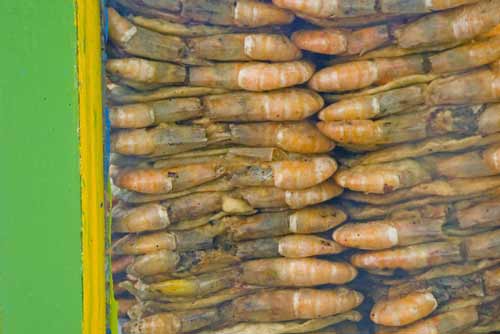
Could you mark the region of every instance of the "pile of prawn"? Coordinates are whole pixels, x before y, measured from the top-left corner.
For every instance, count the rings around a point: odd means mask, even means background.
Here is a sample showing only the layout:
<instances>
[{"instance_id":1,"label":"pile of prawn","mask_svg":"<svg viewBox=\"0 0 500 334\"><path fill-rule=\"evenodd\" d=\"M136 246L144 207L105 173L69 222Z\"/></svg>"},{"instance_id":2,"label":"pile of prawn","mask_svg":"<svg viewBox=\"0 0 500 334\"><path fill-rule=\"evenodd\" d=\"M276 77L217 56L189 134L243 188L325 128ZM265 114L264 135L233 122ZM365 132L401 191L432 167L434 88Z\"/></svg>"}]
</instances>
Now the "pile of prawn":
<instances>
[{"instance_id":1,"label":"pile of prawn","mask_svg":"<svg viewBox=\"0 0 500 334\"><path fill-rule=\"evenodd\" d=\"M500 0L269 0L115 0L107 10L109 37L105 67L111 156L110 175L113 199L111 215L111 271L119 315L125 319L124 334L237 334L327 333L345 334L392 333L487 334L500 330Z\"/></svg>"}]
</instances>

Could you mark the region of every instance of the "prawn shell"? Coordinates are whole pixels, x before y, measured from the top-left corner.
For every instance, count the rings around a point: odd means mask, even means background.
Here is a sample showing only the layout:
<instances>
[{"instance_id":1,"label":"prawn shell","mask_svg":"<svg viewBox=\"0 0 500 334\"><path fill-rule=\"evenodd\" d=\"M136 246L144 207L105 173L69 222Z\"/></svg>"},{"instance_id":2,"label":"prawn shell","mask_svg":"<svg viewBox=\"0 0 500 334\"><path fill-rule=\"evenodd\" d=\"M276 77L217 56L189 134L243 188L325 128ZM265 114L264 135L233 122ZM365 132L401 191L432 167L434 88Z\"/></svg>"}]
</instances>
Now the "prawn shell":
<instances>
[{"instance_id":1,"label":"prawn shell","mask_svg":"<svg viewBox=\"0 0 500 334\"><path fill-rule=\"evenodd\" d=\"M136 169L134 170L125 170L118 173L114 178L114 184L118 187L142 193L149 194L167 193L173 191L173 182L172 178L168 176L160 170L152 169Z\"/></svg>"},{"instance_id":2,"label":"prawn shell","mask_svg":"<svg viewBox=\"0 0 500 334\"><path fill-rule=\"evenodd\" d=\"M137 129L139 130L126 131L122 131L115 133L111 135L111 151L116 152L121 154L140 155L146 155L152 153L155 149L156 146L154 141L154 137L153 133L148 131L144 129Z\"/></svg>"},{"instance_id":3,"label":"prawn shell","mask_svg":"<svg viewBox=\"0 0 500 334\"><path fill-rule=\"evenodd\" d=\"M288 222L289 226L289 231L292 233L303 234L320 233L332 229L332 228L341 224L347 219L347 215L342 210L330 205L322 205L320 206L307 208L299 210L289 216Z\"/></svg>"},{"instance_id":4,"label":"prawn shell","mask_svg":"<svg viewBox=\"0 0 500 334\"><path fill-rule=\"evenodd\" d=\"M119 128L138 128L145 127L162 123L167 123L191 119L202 116L203 112L199 98L180 98L178 99L170 99L157 101L153 102L116 106L110 108L109 116L112 127Z\"/></svg>"},{"instance_id":5,"label":"prawn shell","mask_svg":"<svg viewBox=\"0 0 500 334\"><path fill-rule=\"evenodd\" d=\"M403 48L411 48L444 44L452 42L457 42L469 40L480 34L488 31L498 24L500 20L496 14L500 9L500 4L494 0L488 0L484 1L480 1L474 4L428 15L420 19L396 29L394 32L398 45Z\"/></svg>"},{"instance_id":6,"label":"prawn shell","mask_svg":"<svg viewBox=\"0 0 500 334\"><path fill-rule=\"evenodd\" d=\"M357 144L364 145L383 140L384 130L379 124L369 120L351 120L353 121L335 122L327 122L319 121L316 125L321 132L329 138L337 142L345 144Z\"/></svg>"},{"instance_id":7,"label":"prawn shell","mask_svg":"<svg viewBox=\"0 0 500 334\"><path fill-rule=\"evenodd\" d=\"M317 18L328 18L333 17L338 15L338 11L339 9L337 1L329 1L321 0L312 2L307 0L273 0L273 2L276 6L297 12Z\"/></svg>"},{"instance_id":8,"label":"prawn shell","mask_svg":"<svg viewBox=\"0 0 500 334\"><path fill-rule=\"evenodd\" d=\"M244 283L273 287L280 286L306 287L327 284L344 284L353 280L357 275L357 270L347 263L339 262L333 262L311 258L298 259L284 258L275 258L249 261L242 264L242 279Z\"/></svg>"},{"instance_id":9,"label":"prawn shell","mask_svg":"<svg viewBox=\"0 0 500 334\"><path fill-rule=\"evenodd\" d=\"M351 262L355 267L372 270L398 269L409 270L414 270L463 260L459 245L451 242L437 242L417 245L385 250L368 252L352 255Z\"/></svg>"},{"instance_id":10,"label":"prawn shell","mask_svg":"<svg viewBox=\"0 0 500 334\"><path fill-rule=\"evenodd\" d=\"M369 86L377 81L379 77L378 69L376 63L372 61L360 61L336 65L324 68L314 74L308 84L311 89L322 92L338 92L354 90Z\"/></svg>"},{"instance_id":11,"label":"prawn shell","mask_svg":"<svg viewBox=\"0 0 500 334\"><path fill-rule=\"evenodd\" d=\"M129 209L123 209L118 206L118 207L113 208L112 213L113 217L112 222L112 231L120 233L133 233L158 230L165 228L171 224L168 212L164 206L154 203L141 206Z\"/></svg>"},{"instance_id":12,"label":"prawn shell","mask_svg":"<svg viewBox=\"0 0 500 334\"><path fill-rule=\"evenodd\" d=\"M464 243L464 247L466 255L469 260L473 260L491 258L498 258L500 253L500 229L496 230L479 234L469 237L465 238Z\"/></svg>"},{"instance_id":13,"label":"prawn shell","mask_svg":"<svg viewBox=\"0 0 500 334\"><path fill-rule=\"evenodd\" d=\"M233 320L238 321L266 322L271 321L284 321L298 319L311 319L322 318L346 312L358 306L363 301L363 296L357 291L345 288L338 288L331 290L299 289L293 290L281 290L266 292L260 292L256 294L240 297L236 299L231 303L230 310Z\"/></svg>"},{"instance_id":14,"label":"prawn shell","mask_svg":"<svg viewBox=\"0 0 500 334\"><path fill-rule=\"evenodd\" d=\"M130 274L136 277L151 276L158 274L170 272L174 271L176 267L180 260L179 254L168 250L161 250L156 252L150 253L140 256L136 256L134 262L128 266L127 271Z\"/></svg>"},{"instance_id":15,"label":"prawn shell","mask_svg":"<svg viewBox=\"0 0 500 334\"><path fill-rule=\"evenodd\" d=\"M298 121L307 118L322 108L324 103L322 98L316 93L310 90L295 88L281 90L263 93L236 93L208 96L202 99L206 112L206 116L211 119L217 121L229 122L234 121L244 122L253 121Z\"/></svg>"},{"instance_id":16,"label":"prawn shell","mask_svg":"<svg viewBox=\"0 0 500 334\"><path fill-rule=\"evenodd\" d=\"M250 63L243 67L239 71L237 79L238 87L245 90L254 91L265 91L294 86L299 85L308 81L316 70L313 64L305 61L294 61L295 62L272 63L274 64L260 63Z\"/></svg>"},{"instance_id":17,"label":"prawn shell","mask_svg":"<svg viewBox=\"0 0 500 334\"><path fill-rule=\"evenodd\" d=\"M295 31L292 35L292 40L300 49L322 54L334 55L341 54L347 51L347 40L346 31L331 29L325 29L323 30L303 30Z\"/></svg>"},{"instance_id":18,"label":"prawn shell","mask_svg":"<svg viewBox=\"0 0 500 334\"><path fill-rule=\"evenodd\" d=\"M153 61L139 58L122 58L120 59L111 59L106 62L106 71L123 79L146 84L160 84L164 85L181 84L185 82L186 78L186 67L164 62Z\"/></svg>"},{"instance_id":19,"label":"prawn shell","mask_svg":"<svg viewBox=\"0 0 500 334\"><path fill-rule=\"evenodd\" d=\"M232 217L225 219L230 221L228 234L229 233L232 240L238 241L263 238L284 235L289 233L288 222L289 212L274 212L272 213L262 213L246 217Z\"/></svg>"},{"instance_id":20,"label":"prawn shell","mask_svg":"<svg viewBox=\"0 0 500 334\"><path fill-rule=\"evenodd\" d=\"M401 112L425 103L424 85L415 85L368 96L361 96L348 99L344 99L327 107L320 111L319 118L324 121L360 120L383 117L387 115Z\"/></svg>"},{"instance_id":21,"label":"prawn shell","mask_svg":"<svg viewBox=\"0 0 500 334\"><path fill-rule=\"evenodd\" d=\"M459 228L466 229L471 228L477 226L482 226L492 222L496 222L500 220L500 201L497 199L490 201L482 202L476 205L466 208L457 210L456 215L457 220Z\"/></svg>"},{"instance_id":22,"label":"prawn shell","mask_svg":"<svg viewBox=\"0 0 500 334\"><path fill-rule=\"evenodd\" d=\"M494 146L487 148L483 153L483 158L485 163L488 167L490 172L490 175L500 173L500 146L498 145L494 145Z\"/></svg>"},{"instance_id":23,"label":"prawn shell","mask_svg":"<svg viewBox=\"0 0 500 334\"><path fill-rule=\"evenodd\" d=\"M162 205L168 208L169 219L173 222L178 222L184 220L193 220L205 216L214 212L222 210L222 200L223 194L220 192L206 192L202 193L196 193L162 202Z\"/></svg>"},{"instance_id":24,"label":"prawn shell","mask_svg":"<svg viewBox=\"0 0 500 334\"><path fill-rule=\"evenodd\" d=\"M182 328L181 322L178 317L174 314L170 313L160 313L138 320L130 321L124 324L123 328L124 334L148 334L169 333L180 333Z\"/></svg>"},{"instance_id":25,"label":"prawn shell","mask_svg":"<svg viewBox=\"0 0 500 334\"><path fill-rule=\"evenodd\" d=\"M280 208L287 207L286 196L286 191L278 188L272 187L246 187L238 190L239 194L251 207L256 209L261 208Z\"/></svg>"},{"instance_id":26,"label":"prawn shell","mask_svg":"<svg viewBox=\"0 0 500 334\"><path fill-rule=\"evenodd\" d=\"M376 0L365 0L357 1L341 0L337 1L321 0L316 1L302 0L273 0L274 4L280 7L299 12L303 14L317 18L338 18L362 16L376 14Z\"/></svg>"},{"instance_id":27,"label":"prawn shell","mask_svg":"<svg viewBox=\"0 0 500 334\"><path fill-rule=\"evenodd\" d=\"M110 122L112 127L117 128L140 128L149 126L155 124L155 116L153 111L148 105L144 104L134 104L136 105L116 106L110 108L109 112L109 116Z\"/></svg>"},{"instance_id":28,"label":"prawn shell","mask_svg":"<svg viewBox=\"0 0 500 334\"><path fill-rule=\"evenodd\" d=\"M157 60L196 65L207 64L203 60L193 57L188 51L186 43L180 38L175 36L163 34L135 25L126 19L122 17L112 8L108 8L108 13L109 33L110 39L124 51L131 55Z\"/></svg>"},{"instance_id":29,"label":"prawn shell","mask_svg":"<svg viewBox=\"0 0 500 334\"><path fill-rule=\"evenodd\" d=\"M245 36L244 43L244 53L251 59L265 61L289 61L299 59L303 56L301 52L285 35L259 34L251 34Z\"/></svg>"},{"instance_id":30,"label":"prawn shell","mask_svg":"<svg viewBox=\"0 0 500 334\"><path fill-rule=\"evenodd\" d=\"M481 134L492 134L500 132L500 104L492 104L487 107L481 114L478 119L477 124L478 122L478 129Z\"/></svg>"},{"instance_id":31,"label":"prawn shell","mask_svg":"<svg viewBox=\"0 0 500 334\"><path fill-rule=\"evenodd\" d=\"M487 40L469 44L439 53L428 58L429 59L433 73L446 73L462 71L491 63L500 58L500 35Z\"/></svg>"},{"instance_id":32,"label":"prawn shell","mask_svg":"<svg viewBox=\"0 0 500 334\"><path fill-rule=\"evenodd\" d=\"M427 12L443 10L473 3L478 2L478 0L430 0L423 0L407 1L403 2L399 0L380 0L380 9L382 13L391 14L391 13L398 14L410 14L427 13Z\"/></svg>"},{"instance_id":33,"label":"prawn shell","mask_svg":"<svg viewBox=\"0 0 500 334\"><path fill-rule=\"evenodd\" d=\"M225 34L219 35L207 36L189 39L188 44L193 53L202 58L223 61L245 61L249 60L272 61L289 61L301 58L301 52L291 42L286 36L274 34Z\"/></svg>"},{"instance_id":34,"label":"prawn shell","mask_svg":"<svg viewBox=\"0 0 500 334\"><path fill-rule=\"evenodd\" d=\"M272 25L285 25L293 22L295 17L290 11L286 11L271 4L250 0L236 0L236 6L234 10L234 19L235 25L242 27L250 27L248 28Z\"/></svg>"},{"instance_id":35,"label":"prawn shell","mask_svg":"<svg viewBox=\"0 0 500 334\"><path fill-rule=\"evenodd\" d=\"M500 267L498 267L493 269L485 271L483 277L485 288L488 295L495 295L499 293L500 291Z\"/></svg>"},{"instance_id":36,"label":"prawn shell","mask_svg":"<svg viewBox=\"0 0 500 334\"><path fill-rule=\"evenodd\" d=\"M343 191L343 188L339 187L333 180L329 180L318 185L308 188L301 190L287 190L284 195L285 195L285 201L288 206L293 209L299 209L308 206L321 203L333 198L341 195Z\"/></svg>"},{"instance_id":37,"label":"prawn shell","mask_svg":"<svg viewBox=\"0 0 500 334\"><path fill-rule=\"evenodd\" d=\"M394 191L399 189L413 186L417 184L426 182L432 179L430 173L416 161L408 159L384 164L364 165L358 166L345 170L339 171L335 176L335 180L340 186L348 188L354 191L359 191L367 193L375 193L382 194Z\"/></svg>"},{"instance_id":38,"label":"prawn shell","mask_svg":"<svg viewBox=\"0 0 500 334\"><path fill-rule=\"evenodd\" d=\"M428 292L414 292L400 298L387 299L379 301L375 304L370 313L370 318L375 324L386 326L404 326L426 317L432 313L437 308L438 303L432 293Z\"/></svg>"},{"instance_id":39,"label":"prawn shell","mask_svg":"<svg viewBox=\"0 0 500 334\"><path fill-rule=\"evenodd\" d=\"M312 235L289 235L279 239L278 246L278 251L279 255L289 258L302 258L321 255L337 254L343 251L345 248L337 243L336 242Z\"/></svg>"},{"instance_id":40,"label":"prawn shell","mask_svg":"<svg viewBox=\"0 0 500 334\"><path fill-rule=\"evenodd\" d=\"M157 169L151 168L146 168L125 170L119 173L114 179L114 183L119 187L142 193L151 194L156 194L167 193L173 191L178 191L190 188L213 180L219 177L224 173L224 169L216 164L208 163L206 164L195 164L181 167Z\"/></svg>"},{"instance_id":41,"label":"prawn shell","mask_svg":"<svg viewBox=\"0 0 500 334\"><path fill-rule=\"evenodd\" d=\"M318 153L327 153L335 147L334 143L320 132L309 122L304 121L300 122L270 123L231 124L230 127L232 141L235 143L249 146L264 147L278 147L286 151L291 152L307 154ZM258 136L254 135L257 133L261 134Z\"/></svg>"},{"instance_id":42,"label":"prawn shell","mask_svg":"<svg viewBox=\"0 0 500 334\"><path fill-rule=\"evenodd\" d=\"M395 331L393 333L403 334L438 333L450 334L453 333L461 333L476 324L479 318L478 313L475 307L465 307L467 308L462 308L445 313L439 314L433 317L421 320L411 325Z\"/></svg>"},{"instance_id":43,"label":"prawn shell","mask_svg":"<svg viewBox=\"0 0 500 334\"><path fill-rule=\"evenodd\" d=\"M488 158L494 158L494 156L482 154L478 151L474 151L442 159L438 159L435 166L437 174L452 178L465 178L487 176L495 175L496 173L494 166L491 166L487 163L493 161ZM432 163L432 156L427 159Z\"/></svg>"},{"instance_id":44,"label":"prawn shell","mask_svg":"<svg viewBox=\"0 0 500 334\"><path fill-rule=\"evenodd\" d=\"M156 232L154 233L139 235L134 235L130 234L120 239L113 244L112 250L114 254L125 255L138 255L145 254L160 250L176 250L177 246L177 241L174 234L163 232Z\"/></svg>"},{"instance_id":45,"label":"prawn shell","mask_svg":"<svg viewBox=\"0 0 500 334\"><path fill-rule=\"evenodd\" d=\"M334 159L327 157L319 157L306 160L288 160L271 163L274 182L274 186L283 189L305 189L321 183L333 175L337 169L337 164Z\"/></svg>"},{"instance_id":46,"label":"prawn shell","mask_svg":"<svg viewBox=\"0 0 500 334\"><path fill-rule=\"evenodd\" d=\"M322 134L309 122L302 122L298 123L287 123L280 127L277 132L276 137L277 146L291 152L304 153L325 153L330 151L335 147L334 143Z\"/></svg>"},{"instance_id":47,"label":"prawn shell","mask_svg":"<svg viewBox=\"0 0 500 334\"><path fill-rule=\"evenodd\" d=\"M332 236L335 241L349 248L357 248L369 250L387 249L399 244L399 239L398 230L393 226L380 222L372 222L368 223L363 223L347 224L340 227L335 230Z\"/></svg>"}]
</instances>

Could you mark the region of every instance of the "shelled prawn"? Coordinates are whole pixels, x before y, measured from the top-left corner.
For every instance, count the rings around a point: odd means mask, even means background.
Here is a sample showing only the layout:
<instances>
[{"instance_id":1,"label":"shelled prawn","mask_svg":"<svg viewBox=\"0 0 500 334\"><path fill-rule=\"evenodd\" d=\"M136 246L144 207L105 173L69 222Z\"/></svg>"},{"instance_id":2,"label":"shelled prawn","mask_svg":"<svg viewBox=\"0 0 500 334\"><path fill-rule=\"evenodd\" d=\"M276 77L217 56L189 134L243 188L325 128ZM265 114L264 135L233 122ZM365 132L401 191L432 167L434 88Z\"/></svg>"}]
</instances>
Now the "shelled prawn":
<instances>
[{"instance_id":1,"label":"shelled prawn","mask_svg":"<svg viewBox=\"0 0 500 334\"><path fill-rule=\"evenodd\" d=\"M232 90L267 91L299 85L308 81L314 73L315 68L313 64L304 60L275 63L255 62L218 63L208 66L202 66L186 67L174 64L137 58L109 59L106 64L106 69L108 73L123 80L127 83L136 83L146 87L154 87L169 85L184 85L204 87L222 88Z\"/></svg>"},{"instance_id":2,"label":"shelled prawn","mask_svg":"<svg viewBox=\"0 0 500 334\"><path fill-rule=\"evenodd\" d=\"M231 122L278 121L297 121L305 119L320 110L323 106L323 99L313 91L297 88L286 89L262 93L241 92L208 96L200 98L179 98L134 104L116 106L110 107L110 119L112 127L121 128L138 128L167 123L188 120L201 117L206 117L212 121Z\"/></svg>"},{"instance_id":3,"label":"shelled prawn","mask_svg":"<svg viewBox=\"0 0 500 334\"><path fill-rule=\"evenodd\" d=\"M327 153L335 147L334 142L321 133L313 124L306 121L299 122L270 122L239 124L217 124L186 125L162 124L154 128L146 129L125 130L115 133L111 137L111 151L125 155L152 156L170 155L208 146L210 141L218 143L230 143L252 147L277 147L286 151L306 154ZM254 135L259 132L259 136Z\"/></svg>"}]
</instances>

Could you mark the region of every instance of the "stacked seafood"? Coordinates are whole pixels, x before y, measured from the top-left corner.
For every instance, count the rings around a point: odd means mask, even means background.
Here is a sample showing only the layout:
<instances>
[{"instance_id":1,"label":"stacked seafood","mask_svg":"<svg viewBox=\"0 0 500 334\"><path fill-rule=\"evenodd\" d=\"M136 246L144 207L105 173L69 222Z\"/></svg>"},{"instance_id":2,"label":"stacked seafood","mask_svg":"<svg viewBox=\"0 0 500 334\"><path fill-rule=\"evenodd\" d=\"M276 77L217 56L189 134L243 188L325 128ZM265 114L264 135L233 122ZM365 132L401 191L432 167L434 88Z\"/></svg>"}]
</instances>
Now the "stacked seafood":
<instances>
[{"instance_id":1,"label":"stacked seafood","mask_svg":"<svg viewBox=\"0 0 500 334\"><path fill-rule=\"evenodd\" d=\"M362 319L355 309L365 300L361 293L345 285L357 277L357 269L339 256L346 249L330 238L332 228L344 222L347 217L336 205L323 203L340 195L343 190L332 177L339 166L330 153L335 144L317 128L311 117L325 106L323 97L303 85L314 75L315 68L285 34L295 15L270 3L254 1L155 1L119 0L108 12L110 58L106 63L108 99L110 110L113 194L116 201L112 213L113 244L112 248L114 280L122 314L130 318L123 326L124 333L134 334L207 333L304 333L313 331L356 333L362 331L354 324Z\"/></svg>"},{"instance_id":2,"label":"stacked seafood","mask_svg":"<svg viewBox=\"0 0 500 334\"><path fill-rule=\"evenodd\" d=\"M278 6L303 13L302 17L323 27L295 31L291 38L301 49L325 55L336 55L325 60L327 64L313 75L308 84L310 88L323 94L328 105L320 111L317 127L343 150L339 171L334 176L335 182L346 189L341 198L342 206L349 218L347 223L335 229L331 237L339 244L352 250L351 263L360 270L360 277L351 285L362 292L372 304L369 314L376 333L487 333L500 331L500 51L500 1L489 0L477 1L296 1L274 0ZM366 27L343 30L335 27L343 22L360 22L362 16L371 23ZM332 18L357 12L358 18Z\"/></svg>"}]
</instances>

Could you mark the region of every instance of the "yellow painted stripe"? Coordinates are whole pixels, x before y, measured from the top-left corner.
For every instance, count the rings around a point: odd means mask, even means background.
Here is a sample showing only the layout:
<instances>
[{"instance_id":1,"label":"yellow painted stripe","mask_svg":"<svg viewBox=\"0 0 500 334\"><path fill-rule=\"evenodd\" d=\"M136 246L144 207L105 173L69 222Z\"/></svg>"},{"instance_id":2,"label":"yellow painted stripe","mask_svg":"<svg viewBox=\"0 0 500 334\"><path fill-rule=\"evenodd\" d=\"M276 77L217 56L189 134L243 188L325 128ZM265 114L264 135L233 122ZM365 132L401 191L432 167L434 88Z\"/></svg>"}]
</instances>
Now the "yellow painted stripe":
<instances>
[{"instance_id":1,"label":"yellow painted stripe","mask_svg":"<svg viewBox=\"0 0 500 334\"><path fill-rule=\"evenodd\" d=\"M106 332L105 266L104 186L103 173L103 138L101 40L100 0L77 0L78 73L79 83L80 152L81 188L82 222L83 306L83 313L82 334L101 334Z\"/></svg>"}]
</instances>

